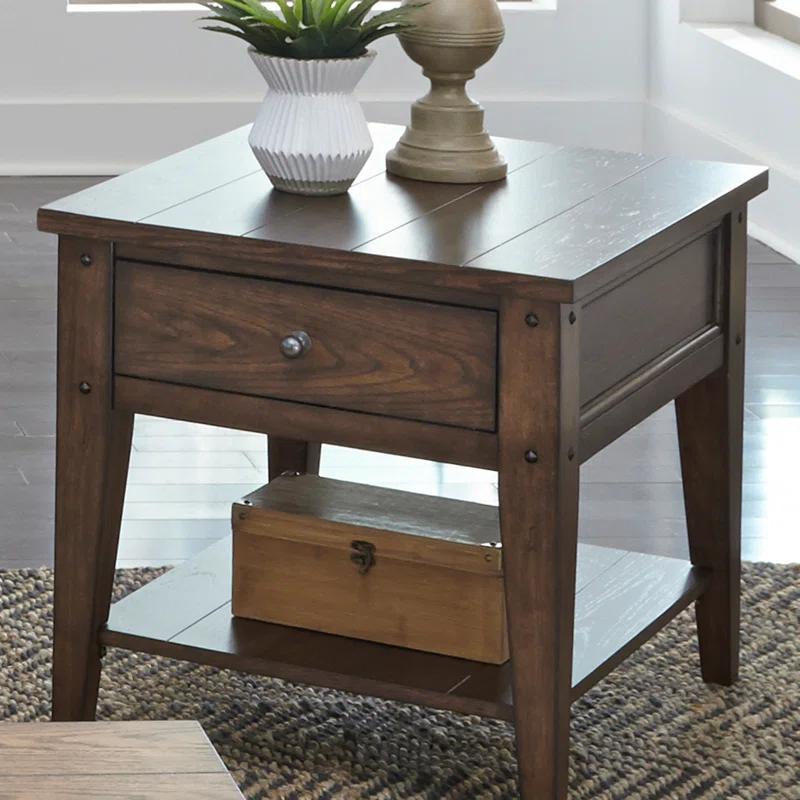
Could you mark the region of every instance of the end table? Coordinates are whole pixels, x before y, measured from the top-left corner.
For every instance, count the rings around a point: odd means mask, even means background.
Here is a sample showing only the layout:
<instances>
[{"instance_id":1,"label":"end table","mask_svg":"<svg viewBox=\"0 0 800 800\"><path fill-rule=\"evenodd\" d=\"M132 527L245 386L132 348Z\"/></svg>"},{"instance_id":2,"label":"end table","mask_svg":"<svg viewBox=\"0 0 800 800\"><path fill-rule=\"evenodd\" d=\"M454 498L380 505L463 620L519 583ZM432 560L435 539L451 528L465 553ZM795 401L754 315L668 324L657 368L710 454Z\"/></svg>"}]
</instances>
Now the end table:
<instances>
[{"instance_id":1,"label":"end table","mask_svg":"<svg viewBox=\"0 0 800 800\"><path fill-rule=\"evenodd\" d=\"M59 234L58 399L54 717L63 721L93 718L103 647L121 647L458 711L501 716L515 723L522 795L527 800L556 800L567 795L570 704L687 605L696 601L703 679L728 685L737 678L747 202L767 187L767 172L759 167L687 161L508 140L498 142L510 165L507 181L486 185L426 184L387 176L383 159L401 130L375 125L376 152L347 196L319 200L272 192L247 146L244 128L45 207L39 213L40 229ZM270 473L317 471L320 441L498 470L511 662L499 667L232 618L226 543L109 608L133 419L136 412L269 433ZM589 553L591 581L576 580L579 464L673 399L676 403L692 563L619 553L611 565Z\"/></svg>"}]
</instances>

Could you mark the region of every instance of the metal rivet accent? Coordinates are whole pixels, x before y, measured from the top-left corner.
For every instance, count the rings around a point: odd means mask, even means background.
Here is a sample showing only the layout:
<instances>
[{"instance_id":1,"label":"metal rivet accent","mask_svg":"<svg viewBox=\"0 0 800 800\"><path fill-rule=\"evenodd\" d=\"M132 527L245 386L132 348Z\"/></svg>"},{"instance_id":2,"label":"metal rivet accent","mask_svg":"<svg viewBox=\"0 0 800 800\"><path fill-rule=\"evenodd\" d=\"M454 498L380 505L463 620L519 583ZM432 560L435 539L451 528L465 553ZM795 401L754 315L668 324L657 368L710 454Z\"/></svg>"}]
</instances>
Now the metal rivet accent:
<instances>
[{"instance_id":1,"label":"metal rivet accent","mask_svg":"<svg viewBox=\"0 0 800 800\"><path fill-rule=\"evenodd\" d=\"M88 267L92 265L93 261L91 255L87 254L82 254L80 257L80 262L84 267Z\"/></svg>"},{"instance_id":2,"label":"metal rivet accent","mask_svg":"<svg viewBox=\"0 0 800 800\"><path fill-rule=\"evenodd\" d=\"M575 452L574 448L570 447L567 454L569 460L571 461L573 460L575 456Z\"/></svg>"},{"instance_id":3,"label":"metal rivet accent","mask_svg":"<svg viewBox=\"0 0 800 800\"><path fill-rule=\"evenodd\" d=\"M524 456L527 463L533 464L537 463L539 459L538 454L535 450L530 449L525 452Z\"/></svg>"},{"instance_id":4,"label":"metal rivet accent","mask_svg":"<svg viewBox=\"0 0 800 800\"><path fill-rule=\"evenodd\" d=\"M539 324L539 320L537 315L533 313L528 313L525 318L526 325L532 328L536 328Z\"/></svg>"},{"instance_id":5,"label":"metal rivet accent","mask_svg":"<svg viewBox=\"0 0 800 800\"><path fill-rule=\"evenodd\" d=\"M737 334L735 338L735 341L736 345L741 345L743 340L741 334Z\"/></svg>"},{"instance_id":6,"label":"metal rivet accent","mask_svg":"<svg viewBox=\"0 0 800 800\"><path fill-rule=\"evenodd\" d=\"M251 506L253 502L247 499L244 499L243 502L244 505Z\"/></svg>"},{"instance_id":7,"label":"metal rivet accent","mask_svg":"<svg viewBox=\"0 0 800 800\"><path fill-rule=\"evenodd\" d=\"M84 381L79 384L79 391L83 394L89 394L92 389L91 385L87 382Z\"/></svg>"},{"instance_id":8,"label":"metal rivet accent","mask_svg":"<svg viewBox=\"0 0 800 800\"><path fill-rule=\"evenodd\" d=\"M577 318L577 317L574 311L573 311L569 313L568 319L570 324L574 324L576 322Z\"/></svg>"}]
</instances>

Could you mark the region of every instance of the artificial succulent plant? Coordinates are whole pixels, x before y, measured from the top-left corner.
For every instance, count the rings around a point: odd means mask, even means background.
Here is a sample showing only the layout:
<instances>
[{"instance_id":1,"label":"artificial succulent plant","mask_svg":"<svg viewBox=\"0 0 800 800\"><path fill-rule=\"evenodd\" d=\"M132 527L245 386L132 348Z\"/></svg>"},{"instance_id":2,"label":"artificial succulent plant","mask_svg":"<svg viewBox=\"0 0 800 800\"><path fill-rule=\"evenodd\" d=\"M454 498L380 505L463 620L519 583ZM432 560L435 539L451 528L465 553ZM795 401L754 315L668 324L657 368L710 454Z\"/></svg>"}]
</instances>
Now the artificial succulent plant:
<instances>
[{"instance_id":1,"label":"artificial succulent plant","mask_svg":"<svg viewBox=\"0 0 800 800\"><path fill-rule=\"evenodd\" d=\"M416 5L399 6L371 16L370 12L379 0L274 0L278 13L266 7L258 0L214 0L203 3L214 15L202 19L218 24L205 26L207 30L228 34L243 39L262 54L297 59L320 59L351 58L363 55L372 41L413 27L412 18Z\"/></svg>"}]
</instances>

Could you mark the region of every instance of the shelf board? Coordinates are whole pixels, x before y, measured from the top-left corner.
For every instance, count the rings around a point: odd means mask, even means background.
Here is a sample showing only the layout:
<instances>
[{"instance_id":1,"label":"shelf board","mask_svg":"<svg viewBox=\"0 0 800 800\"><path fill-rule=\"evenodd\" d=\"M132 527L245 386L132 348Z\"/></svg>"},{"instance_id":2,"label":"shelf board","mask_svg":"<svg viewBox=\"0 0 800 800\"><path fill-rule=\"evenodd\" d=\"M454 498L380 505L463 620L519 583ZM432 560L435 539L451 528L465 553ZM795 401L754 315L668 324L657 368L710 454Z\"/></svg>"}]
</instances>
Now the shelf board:
<instances>
[{"instance_id":1,"label":"shelf board","mask_svg":"<svg viewBox=\"0 0 800 800\"><path fill-rule=\"evenodd\" d=\"M511 719L513 712L510 663L498 666L233 617L230 612L231 578L231 541L229 537L113 605L107 627L100 633L101 644L305 683L455 711ZM587 545L579 545L573 667L573 697L580 696L701 594L707 585L707 574L684 561Z\"/></svg>"}]
</instances>

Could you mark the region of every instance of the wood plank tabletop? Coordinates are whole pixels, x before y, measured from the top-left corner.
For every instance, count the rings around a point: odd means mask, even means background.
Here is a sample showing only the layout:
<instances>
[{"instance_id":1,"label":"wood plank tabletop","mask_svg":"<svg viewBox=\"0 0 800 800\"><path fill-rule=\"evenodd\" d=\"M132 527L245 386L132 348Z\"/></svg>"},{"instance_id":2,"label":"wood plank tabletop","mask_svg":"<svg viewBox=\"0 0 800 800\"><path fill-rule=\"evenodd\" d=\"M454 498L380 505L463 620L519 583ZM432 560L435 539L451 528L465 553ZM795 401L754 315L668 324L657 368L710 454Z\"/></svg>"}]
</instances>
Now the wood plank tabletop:
<instances>
[{"instance_id":1,"label":"wood plank tabletop","mask_svg":"<svg viewBox=\"0 0 800 800\"><path fill-rule=\"evenodd\" d=\"M199 724L191 721L173 721L161 722L136 721L130 722L56 723L5 723L0 726L0 797L21 800L99 798L179 800L190 796L196 800L234 800L242 796Z\"/></svg>"},{"instance_id":2,"label":"wood plank tabletop","mask_svg":"<svg viewBox=\"0 0 800 800\"><path fill-rule=\"evenodd\" d=\"M653 241L657 250L679 243L658 235L674 231L677 238L719 221L734 205L740 206L767 188L767 170L757 166L691 161L497 138L497 144L509 163L509 177L503 181L481 185L436 184L400 179L385 173L384 157L402 131L395 125L372 124L375 150L348 194L330 198L309 198L274 191L249 150L247 126L44 207L38 215L41 230L158 245L208 244L208 236L239 238L237 254L247 258L282 257L291 252L301 255L300 264L349 250L353 264L368 264L371 269L391 272L398 264L436 266L413 279L458 281L452 268L466 268L490 281L511 280L513 276L562 283L584 294L594 288L589 277L600 268Z\"/></svg>"}]
</instances>

